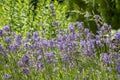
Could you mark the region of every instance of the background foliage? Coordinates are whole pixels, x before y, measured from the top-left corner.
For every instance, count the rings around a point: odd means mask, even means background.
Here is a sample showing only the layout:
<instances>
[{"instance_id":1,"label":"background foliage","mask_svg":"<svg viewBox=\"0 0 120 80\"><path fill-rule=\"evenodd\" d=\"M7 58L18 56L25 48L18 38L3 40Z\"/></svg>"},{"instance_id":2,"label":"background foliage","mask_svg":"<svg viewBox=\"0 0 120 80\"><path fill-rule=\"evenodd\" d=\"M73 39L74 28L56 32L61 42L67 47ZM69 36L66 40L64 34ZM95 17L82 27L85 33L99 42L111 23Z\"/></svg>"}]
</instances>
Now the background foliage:
<instances>
[{"instance_id":1,"label":"background foliage","mask_svg":"<svg viewBox=\"0 0 120 80\"><path fill-rule=\"evenodd\" d=\"M54 22L60 23L57 25L59 25L59 29L63 29L64 26L64 29L67 25L68 20L66 20L65 16L65 12L67 8L67 6L65 5L60 6L56 0L54 3L54 12L55 16L51 15L53 14L50 8L50 5L51 1L47 0L48 1L43 0L39 0L37 4L37 7L33 6L32 2L29 0L3 0L2 2L1 0L0 7L0 25L2 29L2 26L9 25L11 27L11 31L21 32L24 36L25 34L25 33L29 31L30 32L39 31L41 35L42 35L46 38L50 38L51 36L51 38L56 36L56 32L55 31L56 27L53 25L53 21ZM46 35L48 36L45 36Z\"/></svg>"},{"instance_id":2,"label":"background foliage","mask_svg":"<svg viewBox=\"0 0 120 80\"><path fill-rule=\"evenodd\" d=\"M112 29L115 29L116 30L120 28L120 25L117 24L120 23L120 15L119 17L120 11L120 1L118 0L65 0L65 1L70 3L68 3L69 5L69 9L71 10L75 10L82 11L82 13L87 12L85 11L89 12L89 14L93 16L96 15L96 14L101 16L102 20L102 22L107 22L108 24L112 25ZM71 18L73 18L76 20L76 19L80 21L83 20L86 20L84 19L83 19L83 15L81 16L80 12L79 14L76 12L72 13L74 14L70 13L73 17ZM94 29L96 30L95 26L93 25L95 24L91 24L90 27L93 27L90 29L94 31ZM78 16L74 18L75 15ZM89 20L88 20L88 22L91 21ZM92 22L89 23L90 24ZM104 23L100 23L102 24Z\"/></svg>"}]
</instances>

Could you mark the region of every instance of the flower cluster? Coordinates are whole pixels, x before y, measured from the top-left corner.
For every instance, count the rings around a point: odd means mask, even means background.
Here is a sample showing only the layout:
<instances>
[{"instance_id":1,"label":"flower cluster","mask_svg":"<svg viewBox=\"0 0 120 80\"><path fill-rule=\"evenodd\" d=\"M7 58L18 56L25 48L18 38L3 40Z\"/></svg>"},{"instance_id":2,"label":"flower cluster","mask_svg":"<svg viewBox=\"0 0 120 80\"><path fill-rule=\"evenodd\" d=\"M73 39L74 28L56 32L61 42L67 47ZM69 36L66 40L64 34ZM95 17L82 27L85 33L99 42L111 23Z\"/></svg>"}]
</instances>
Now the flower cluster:
<instances>
[{"instance_id":1,"label":"flower cluster","mask_svg":"<svg viewBox=\"0 0 120 80\"><path fill-rule=\"evenodd\" d=\"M21 34L17 34L14 32L10 32L10 28L9 26L5 26L1 31L0 29L0 39L2 43L0 43L0 52L4 58L4 56L10 57L8 56L13 55L19 55L19 61L17 61L17 65L21 70L24 74L29 74L31 69L31 67L33 67L37 70L39 70L43 72L50 68L48 67L50 66L54 66L52 67L53 71L56 70L57 70L59 64L62 63L62 69L66 70L67 66L68 66L71 68L75 67L76 64L78 68L79 67L81 67L78 64L78 57L81 58L82 56L86 57L90 57L98 58L102 61L103 65L108 67L109 69L109 65L107 64L112 64L112 63L117 61L117 65L116 66L119 74L119 67L118 62L119 58L115 58L116 52L118 55L118 51L115 50L118 49L120 45L120 44L117 43L120 43L120 34L118 31L115 35L114 39L111 38L111 26L106 23L102 24L104 25L98 28L100 29L97 31L97 34L93 34L88 28L84 28L84 26L82 22L76 22L76 24L75 25L71 24L68 25L68 29L65 31L59 31L56 38L48 40L44 39L39 36L39 32L33 32L33 34L27 32L25 38L23 38ZM54 10L52 3L50 6L52 11L53 10ZM10 76L6 75L9 77L12 77ZM57 23L58 24L53 24L55 25L59 24ZM111 67L110 70L112 70ZM114 42L112 41L115 40ZM47 63L47 67L46 65Z\"/></svg>"}]
</instances>

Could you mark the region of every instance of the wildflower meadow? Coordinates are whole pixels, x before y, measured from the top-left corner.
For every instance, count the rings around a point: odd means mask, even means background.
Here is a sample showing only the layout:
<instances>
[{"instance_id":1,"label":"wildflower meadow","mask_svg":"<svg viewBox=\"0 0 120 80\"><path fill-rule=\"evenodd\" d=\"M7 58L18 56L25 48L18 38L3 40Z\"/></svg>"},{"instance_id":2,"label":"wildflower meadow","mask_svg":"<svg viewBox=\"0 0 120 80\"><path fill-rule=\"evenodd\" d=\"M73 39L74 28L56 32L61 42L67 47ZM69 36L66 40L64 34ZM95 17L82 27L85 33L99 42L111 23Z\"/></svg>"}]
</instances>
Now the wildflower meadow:
<instances>
[{"instance_id":1,"label":"wildflower meadow","mask_svg":"<svg viewBox=\"0 0 120 80\"><path fill-rule=\"evenodd\" d=\"M66 17L67 10L69 9L66 3L61 4L56 0L52 1L48 0L38 0L37 7L32 5L30 0L0 0L0 80L119 80L120 78L120 30L113 31L112 26L106 22L102 21L99 21L103 18L96 14L89 16L92 18L84 17L94 21L97 28L95 34L90 28L90 26L86 28L86 22L82 21L72 21L72 17Z\"/></svg>"}]
</instances>

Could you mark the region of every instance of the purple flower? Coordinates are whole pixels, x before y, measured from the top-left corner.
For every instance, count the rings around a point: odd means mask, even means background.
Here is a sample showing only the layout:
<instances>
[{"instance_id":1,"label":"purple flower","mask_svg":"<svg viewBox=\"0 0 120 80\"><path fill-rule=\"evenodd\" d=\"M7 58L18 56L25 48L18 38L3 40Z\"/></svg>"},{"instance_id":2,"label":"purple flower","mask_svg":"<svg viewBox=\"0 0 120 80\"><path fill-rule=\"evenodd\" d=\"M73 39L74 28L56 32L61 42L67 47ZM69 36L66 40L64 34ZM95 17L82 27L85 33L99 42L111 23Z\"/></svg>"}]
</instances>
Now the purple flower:
<instances>
[{"instance_id":1,"label":"purple flower","mask_svg":"<svg viewBox=\"0 0 120 80\"><path fill-rule=\"evenodd\" d=\"M26 55L24 55L22 59L25 64L29 65L29 57Z\"/></svg>"},{"instance_id":2,"label":"purple flower","mask_svg":"<svg viewBox=\"0 0 120 80\"><path fill-rule=\"evenodd\" d=\"M69 66L71 68L73 68L74 64L73 66L73 63L70 63Z\"/></svg>"},{"instance_id":3,"label":"purple flower","mask_svg":"<svg viewBox=\"0 0 120 80\"><path fill-rule=\"evenodd\" d=\"M52 23L53 25L58 27L58 22L55 21Z\"/></svg>"},{"instance_id":4,"label":"purple flower","mask_svg":"<svg viewBox=\"0 0 120 80\"><path fill-rule=\"evenodd\" d=\"M11 43L11 39L10 36L7 36L5 41L6 41L7 44L10 44Z\"/></svg>"},{"instance_id":5,"label":"purple flower","mask_svg":"<svg viewBox=\"0 0 120 80\"><path fill-rule=\"evenodd\" d=\"M54 10L54 4L50 4L51 11L52 10Z\"/></svg>"},{"instance_id":6,"label":"purple flower","mask_svg":"<svg viewBox=\"0 0 120 80\"><path fill-rule=\"evenodd\" d=\"M58 42L61 42L63 37L60 33L58 36L58 40L57 38Z\"/></svg>"},{"instance_id":7,"label":"purple flower","mask_svg":"<svg viewBox=\"0 0 120 80\"><path fill-rule=\"evenodd\" d=\"M118 32L115 34L115 38L119 40L120 40L120 32Z\"/></svg>"},{"instance_id":8,"label":"purple flower","mask_svg":"<svg viewBox=\"0 0 120 80\"><path fill-rule=\"evenodd\" d=\"M13 44L15 45L10 45L9 48L11 52L14 52L18 49L19 45L17 44Z\"/></svg>"},{"instance_id":9,"label":"purple flower","mask_svg":"<svg viewBox=\"0 0 120 80\"><path fill-rule=\"evenodd\" d=\"M83 49L82 51L84 55L89 56L91 56L92 52L86 49Z\"/></svg>"},{"instance_id":10,"label":"purple flower","mask_svg":"<svg viewBox=\"0 0 120 80\"><path fill-rule=\"evenodd\" d=\"M16 33L15 32L11 32L12 35L15 39Z\"/></svg>"},{"instance_id":11,"label":"purple flower","mask_svg":"<svg viewBox=\"0 0 120 80\"><path fill-rule=\"evenodd\" d=\"M29 68L24 68L23 71L24 74L28 74L30 72Z\"/></svg>"},{"instance_id":12,"label":"purple flower","mask_svg":"<svg viewBox=\"0 0 120 80\"><path fill-rule=\"evenodd\" d=\"M85 33L89 33L89 29L87 28L85 28L84 31Z\"/></svg>"},{"instance_id":13,"label":"purple flower","mask_svg":"<svg viewBox=\"0 0 120 80\"><path fill-rule=\"evenodd\" d=\"M50 47L55 47L55 41L52 41L51 39L50 43Z\"/></svg>"},{"instance_id":14,"label":"purple flower","mask_svg":"<svg viewBox=\"0 0 120 80\"><path fill-rule=\"evenodd\" d=\"M35 39L39 37L39 36L38 32L33 32L33 39Z\"/></svg>"},{"instance_id":15,"label":"purple flower","mask_svg":"<svg viewBox=\"0 0 120 80\"><path fill-rule=\"evenodd\" d=\"M112 68L111 67L107 67L107 69L110 73L112 70Z\"/></svg>"},{"instance_id":16,"label":"purple flower","mask_svg":"<svg viewBox=\"0 0 120 80\"><path fill-rule=\"evenodd\" d=\"M40 51L39 49L37 52L38 55L41 55L42 53L41 49Z\"/></svg>"},{"instance_id":17,"label":"purple flower","mask_svg":"<svg viewBox=\"0 0 120 80\"><path fill-rule=\"evenodd\" d=\"M111 28L111 26L106 23L104 23L102 27L101 26L100 30L102 33L103 34L110 34Z\"/></svg>"},{"instance_id":18,"label":"purple flower","mask_svg":"<svg viewBox=\"0 0 120 80\"><path fill-rule=\"evenodd\" d=\"M24 46L24 48L27 48L25 49L29 48L29 44L25 43Z\"/></svg>"},{"instance_id":19,"label":"purple flower","mask_svg":"<svg viewBox=\"0 0 120 80\"><path fill-rule=\"evenodd\" d=\"M0 51L4 50L3 49L3 46L0 44Z\"/></svg>"},{"instance_id":20,"label":"purple flower","mask_svg":"<svg viewBox=\"0 0 120 80\"><path fill-rule=\"evenodd\" d=\"M9 79L12 77L10 74L7 74L3 77L8 80Z\"/></svg>"},{"instance_id":21,"label":"purple flower","mask_svg":"<svg viewBox=\"0 0 120 80\"><path fill-rule=\"evenodd\" d=\"M43 63L37 63L35 66L38 68L42 68L43 67Z\"/></svg>"},{"instance_id":22,"label":"purple flower","mask_svg":"<svg viewBox=\"0 0 120 80\"><path fill-rule=\"evenodd\" d=\"M95 15L94 18L98 21L102 18L98 15Z\"/></svg>"},{"instance_id":23,"label":"purple flower","mask_svg":"<svg viewBox=\"0 0 120 80\"><path fill-rule=\"evenodd\" d=\"M29 49L32 50L34 50L35 49L34 45L30 44L32 45L29 45Z\"/></svg>"},{"instance_id":24,"label":"purple flower","mask_svg":"<svg viewBox=\"0 0 120 80\"><path fill-rule=\"evenodd\" d=\"M20 45L22 40L22 36L19 34L17 35L16 35L14 39L14 43Z\"/></svg>"},{"instance_id":25,"label":"purple flower","mask_svg":"<svg viewBox=\"0 0 120 80\"><path fill-rule=\"evenodd\" d=\"M108 53L104 53L103 58L102 56L103 63L109 63L110 61L109 55L106 54Z\"/></svg>"},{"instance_id":26,"label":"purple flower","mask_svg":"<svg viewBox=\"0 0 120 80\"><path fill-rule=\"evenodd\" d=\"M6 27L5 25L3 29L8 32L10 31L10 27L7 25Z\"/></svg>"},{"instance_id":27,"label":"purple flower","mask_svg":"<svg viewBox=\"0 0 120 80\"><path fill-rule=\"evenodd\" d=\"M48 45L48 41L47 40L43 40L42 44L43 42L43 45Z\"/></svg>"},{"instance_id":28,"label":"purple flower","mask_svg":"<svg viewBox=\"0 0 120 80\"><path fill-rule=\"evenodd\" d=\"M116 63L116 67L119 75L120 75L120 61L117 61Z\"/></svg>"},{"instance_id":29,"label":"purple flower","mask_svg":"<svg viewBox=\"0 0 120 80\"><path fill-rule=\"evenodd\" d=\"M80 46L83 47L84 47L85 44L86 46L86 41L84 40L80 40Z\"/></svg>"},{"instance_id":30,"label":"purple flower","mask_svg":"<svg viewBox=\"0 0 120 80\"><path fill-rule=\"evenodd\" d=\"M110 44L111 41L110 38L104 38L104 40L103 38L104 42Z\"/></svg>"},{"instance_id":31,"label":"purple flower","mask_svg":"<svg viewBox=\"0 0 120 80\"><path fill-rule=\"evenodd\" d=\"M98 30L97 32L101 37L103 33L101 30Z\"/></svg>"},{"instance_id":32,"label":"purple flower","mask_svg":"<svg viewBox=\"0 0 120 80\"><path fill-rule=\"evenodd\" d=\"M66 62L67 60L68 62L68 55L66 54L62 54L61 57L62 60Z\"/></svg>"},{"instance_id":33,"label":"purple flower","mask_svg":"<svg viewBox=\"0 0 120 80\"><path fill-rule=\"evenodd\" d=\"M76 22L77 25L80 31L84 30L83 29L83 22Z\"/></svg>"},{"instance_id":34,"label":"purple flower","mask_svg":"<svg viewBox=\"0 0 120 80\"><path fill-rule=\"evenodd\" d=\"M21 61L20 61L17 63L19 67L23 67L24 65L25 64Z\"/></svg>"},{"instance_id":35,"label":"purple flower","mask_svg":"<svg viewBox=\"0 0 120 80\"><path fill-rule=\"evenodd\" d=\"M69 25L70 32L74 32L75 31L75 27L73 25L69 24L68 27Z\"/></svg>"},{"instance_id":36,"label":"purple flower","mask_svg":"<svg viewBox=\"0 0 120 80\"><path fill-rule=\"evenodd\" d=\"M39 55L38 58L38 60L41 60L42 59L42 55Z\"/></svg>"},{"instance_id":37,"label":"purple flower","mask_svg":"<svg viewBox=\"0 0 120 80\"><path fill-rule=\"evenodd\" d=\"M89 32L88 34L87 32L87 37L86 37L89 41L89 39L93 39L94 37L93 33Z\"/></svg>"},{"instance_id":38,"label":"purple flower","mask_svg":"<svg viewBox=\"0 0 120 80\"><path fill-rule=\"evenodd\" d=\"M48 62L54 62L54 53L52 52L48 53L45 54L45 55Z\"/></svg>"},{"instance_id":39,"label":"purple flower","mask_svg":"<svg viewBox=\"0 0 120 80\"><path fill-rule=\"evenodd\" d=\"M3 31L1 29L0 31L0 37L4 36L3 35Z\"/></svg>"}]
</instances>

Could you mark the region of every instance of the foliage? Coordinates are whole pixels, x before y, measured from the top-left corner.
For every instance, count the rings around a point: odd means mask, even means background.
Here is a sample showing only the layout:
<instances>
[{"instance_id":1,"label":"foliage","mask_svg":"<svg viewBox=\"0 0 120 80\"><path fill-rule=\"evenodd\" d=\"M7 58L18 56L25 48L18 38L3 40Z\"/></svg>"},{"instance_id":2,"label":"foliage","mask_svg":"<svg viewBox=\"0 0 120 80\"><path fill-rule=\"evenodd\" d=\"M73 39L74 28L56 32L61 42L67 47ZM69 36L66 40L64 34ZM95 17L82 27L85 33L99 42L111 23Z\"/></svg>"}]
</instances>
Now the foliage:
<instances>
[{"instance_id":1,"label":"foliage","mask_svg":"<svg viewBox=\"0 0 120 80\"><path fill-rule=\"evenodd\" d=\"M69 6L70 11L71 9L70 14L72 17L73 15L72 19L73 21L73 17L76 21L77 20L86 22L86 19L82 16L85 15L86 10L90 15L94 15L93 16L97 14L98 15L100 15L102 19L102 23L101 24L105 23L103 22L107 22L107 23L112 25L112 29L116 29L116 30L120 28L120 26L118 24L120 21L120 16L119 18L120 10L120 2L119 0L66 0L66 2L68 1L69 3L68 2ZM91 21L89 18L88 21L86 24L88 24L89 22L90 26L90 27L93 32L97 30L95 23L91 24ZM79 13L74 12L72 15L72 12L71 14L72 10L76 10L81 12ZM95 21L93 20L92 20L93 23ZM81 14L82 13L84 14Z\"/></svg>"},{"instance_id":2,"label":"foliage","mask_svg":"<svg viewBox=\"0 0 120 80\"><path fill-rule=\"evenodd\" d=\"M31 36L29 32L27 33L25 38L22 37L20 33L18 34L11 32L9 26L4 26L2 30L0 30L0 39L2 43L0 45L0 56L1 62L0 66L1 72L0 71L1 79L5 80L6 79L17 80L15 79L24 80L30 79L33 80L39 79L46 80L71 80L78 79L76 80L89 79L95 80L98 79L102 80L111 79L118 79L119 77L118 78L120 71L119 53L120 43L120 34L119 32L115 33L114 38L115 39L112 39L111 34L111 28L109 24L104 23L104 25L99 27L98 32L97 30L98 35L94 35L88 28L84 28L83 23L84 22L75 22L77 23L70 24L68 25L68 29L65 31L58 31L57 37L50 39L51 40L44 39L40 36L38 32L34 32Z\"/></svg>"},{"instance_id":3,"label":"foliage","mask_svg":"<svg viewBox=\"0 0 120 80\"><path fill-rule=\"evenodd\" d=\"M1 27L0 28L0 80L118 80L120 77L120 54L119 56L120 50L120 32L114 32L111 30L112 26L100 21L101 19L99 15L93 15L91 10L97 10L90 8L83 7L83 9L87 9L85 11L81 9L80 11L67 11L68 6L66 4L58 4L57 0L52 3L48 0L38 0L38 4L33 4L32 0L2 0L0 4L0 15L2 15L0 18ZM71 13L76 13L81 14L81 22L74 20L75 15L70 17L66 15L67 12ZM82 5L85 5L89 3L93 3L86 6L96 6L97 1L94 3L89 0L81 0ZM97 29L98 27L97 32L93 25L94 23ZM77 5L76 7L80 8ZM95 32L96 34L92 33ZM34 6L37 5L37 7ZM95 11L92 12L95 13Z\"/></svg>"},{"instance_id":4,"label":"foliage","mask_svg":"<svg viewBox=\"0 0 120 80\"><path fill-rule=\"evenodd\" d=\"M49 1L42 0L37 3L37 8L36 6L35 12L34 10L33 12L34 8L33 4L29 4L32 2L29 0L3 0L5 1L1 1L0 6L1 4L0 9L0 15L3 15L0 18L0 25L1 27L5 25L9 25L11 27L11 31L21 32L24 36L27 31L33 32L37 30L38 31L40 31L41 35L42 35L46 38L52 38L56 36L55 28L57 28L51 23L55 22L59 22L58 26L61 30L62 29L66 27L66 24L68 20L65 20L65 12L67 8L68 7L64 5L60 6L57 1L55 1L53 6L54 10L52 11L50 7L50 1L48 0ZM43 29L47 29L45 30L44 31L46 32L43 32Z\"/></svg>"}]
</instances>

